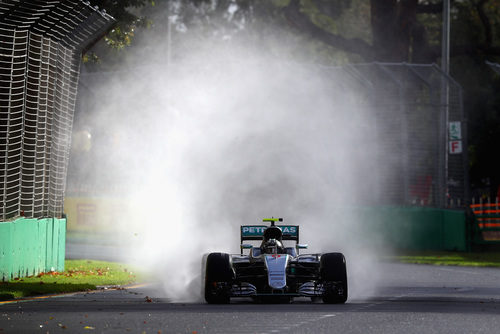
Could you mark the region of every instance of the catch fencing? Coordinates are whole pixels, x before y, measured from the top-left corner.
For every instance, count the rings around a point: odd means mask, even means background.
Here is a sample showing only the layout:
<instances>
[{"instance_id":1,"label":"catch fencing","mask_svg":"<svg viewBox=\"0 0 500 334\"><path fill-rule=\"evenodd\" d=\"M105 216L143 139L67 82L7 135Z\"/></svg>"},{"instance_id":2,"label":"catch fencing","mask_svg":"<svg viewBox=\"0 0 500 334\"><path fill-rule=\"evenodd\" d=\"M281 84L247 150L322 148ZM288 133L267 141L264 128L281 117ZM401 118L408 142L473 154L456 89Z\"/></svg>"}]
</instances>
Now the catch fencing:
<instances>
[{"instance_id":1,"label":"catch fencing","mask_svg":"<svg viewBox=\"0 0 500 334\"><path fill-rule=\"evenodd\" d=\"M486 61L486 64L490 66L490 68L498 74L500 74L500 64Z\"/></svg>"},{"instance_id":2,"label":"catch fencing","mask_svg":"<svg viewBox=\"0 0 500 334\"><path fill-rule=\"evenodd\" d=\"M320 77L325 86L325 91L355 92L359 97L357 104L351 112L369 116L371 123L367 132L377 138L366 138L374 152L365 161L366 165L375 166L358 181L366 190L359 196L357 204L361 206L414 206L447 209L452 208L465 209L470 202L468 173L467 138L467 126L463 108L462 88L457 82L434 64L378 63L366 63L334 67L311 65L303 65L308 75ZM120 77L124 72L115 73L82 73L81 85L86 91L79 101L80 113L84 114L95 104L99 82L104 82L112 76ZM99 184L82 184L75 175L75 184L70 185L74 196L85 195L93 191L79 191L83 189L94 189L94 193L103 194ZM128 70L134 74L153 78L160 71L153 67ZM290 66L287 71L292 72L302 65L278 63L276 66ZM184 70L174 64L169 72L173 75Z\"/></svg>"},{"instance_id":3,"label":"catch fencing","mask_svg":"<svg viewBox=\"0 0 500 334\"><path fill-rule=\"evenodd\" d=\"M0 220L6 220L18 216L35 217L61 217L63 213L63 206L74 110L77 92L81 55L84 50L104 34L114 22L113 18L84 1L74 0L56 1L26 0L2 0L0 4L0 185Z\"/></svg>"},{"instance_id":4,"label":"catch fencing","mask_svg":"<svg viewBox=\"0 0 500 334\"><path fill-rule=\"evenodd\" d=\"M422 206L440 208L465 208L470 198L469 192L467 144L467 127L463 109L462 87L435 64L377 63L347 65L342 67L326 68L324 70L341 74L351 88L364 93L364 98L359 103L372 110L376 137L373 141L376 145L377 157L372 163L376 166L371 177L379 190L370 196L374 199L367 204L382 205Z\"/></svg>"}]
</instances>

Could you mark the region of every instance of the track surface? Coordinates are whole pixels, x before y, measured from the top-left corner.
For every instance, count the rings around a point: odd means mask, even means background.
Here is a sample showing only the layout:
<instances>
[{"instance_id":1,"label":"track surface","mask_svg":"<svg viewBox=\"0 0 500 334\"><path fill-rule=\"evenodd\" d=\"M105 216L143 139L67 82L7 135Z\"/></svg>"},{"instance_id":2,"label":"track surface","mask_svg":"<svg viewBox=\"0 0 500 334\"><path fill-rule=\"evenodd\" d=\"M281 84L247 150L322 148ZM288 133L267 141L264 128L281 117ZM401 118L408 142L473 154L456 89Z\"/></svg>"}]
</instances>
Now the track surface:
<instances>
[{"instance_id":1,"label":"track surface","mask_svg":"<svg viewBox=\"0 0 500 334\"><path fill-rule=\"evenodd\" d=\"M158 292L154 292L154 285L118 290L110 290L5 304L0 304L0 333L191 333L421 333L498 333L500 326L500 270L493 268L442 267L388 263L382 263L384 275L382 284L369 294L349 299L346 305L327 305L320 303L311 303L305 299L298 299L292 304L255 304L245 300L235 301L228 305L209 305L201 303L171 303Z\"/></svg>"}]
</instances>

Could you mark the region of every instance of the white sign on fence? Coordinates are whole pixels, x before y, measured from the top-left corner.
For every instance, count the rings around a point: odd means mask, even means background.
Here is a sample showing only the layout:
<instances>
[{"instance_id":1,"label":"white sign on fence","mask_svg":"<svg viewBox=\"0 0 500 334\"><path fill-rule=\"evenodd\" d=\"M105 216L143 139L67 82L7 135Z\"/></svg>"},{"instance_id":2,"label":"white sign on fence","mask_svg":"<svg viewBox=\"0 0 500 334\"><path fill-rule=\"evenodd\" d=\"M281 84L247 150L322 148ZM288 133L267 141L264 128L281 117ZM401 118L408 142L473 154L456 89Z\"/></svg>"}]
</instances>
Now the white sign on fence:
<instances>
[{"instance_id":1,"label":"white sign on fence","mask_svg":"<svg viewBox=\"0 0 500 334\"><path fill-rule=\"evenodd\" d=\"M462 141L460 140L456 140L454 141L450 141L449 144L449 153L452 154L458 154L462 153Z\"/></svg>"},{"instance_id":2,"label":"white sign on fence","mask_svg":"<svg viewBox=\"0 0 500 334\"><path fill-rule=\"evenodd\" d=\"M449 140L458 140L462 139L461 136L461 123L460 121L457 121L453 122L449 122Z\"/></svg>"}]
</instances>

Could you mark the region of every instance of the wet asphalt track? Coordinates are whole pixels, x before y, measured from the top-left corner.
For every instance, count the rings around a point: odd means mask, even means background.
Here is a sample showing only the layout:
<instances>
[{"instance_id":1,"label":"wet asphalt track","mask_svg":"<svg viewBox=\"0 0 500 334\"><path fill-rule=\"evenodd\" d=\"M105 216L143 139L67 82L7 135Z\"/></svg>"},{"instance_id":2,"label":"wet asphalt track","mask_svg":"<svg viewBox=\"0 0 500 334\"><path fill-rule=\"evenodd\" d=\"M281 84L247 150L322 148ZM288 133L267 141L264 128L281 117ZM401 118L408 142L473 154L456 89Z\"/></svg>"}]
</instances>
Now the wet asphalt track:
<instances>
[{"instance_id":1,"label":"wet asphalt track","mask_svg":"<svg viewBox=\"0 0 500 334\"><path fill-rule=\"evenodd\" d=\"M229 305L212 305L192 303L171 303L158 292L154 292L153 285L128 289L86 293L18 303L0 304L0 333L187 333L500 333L500 269L490 268L438 267L433 266L381 263L385 277L379 288L369 294L349 299L346 305L327 305L298 299L292 304L256 304L243 300L235 301Z\"/></svg>"}]
</instances>

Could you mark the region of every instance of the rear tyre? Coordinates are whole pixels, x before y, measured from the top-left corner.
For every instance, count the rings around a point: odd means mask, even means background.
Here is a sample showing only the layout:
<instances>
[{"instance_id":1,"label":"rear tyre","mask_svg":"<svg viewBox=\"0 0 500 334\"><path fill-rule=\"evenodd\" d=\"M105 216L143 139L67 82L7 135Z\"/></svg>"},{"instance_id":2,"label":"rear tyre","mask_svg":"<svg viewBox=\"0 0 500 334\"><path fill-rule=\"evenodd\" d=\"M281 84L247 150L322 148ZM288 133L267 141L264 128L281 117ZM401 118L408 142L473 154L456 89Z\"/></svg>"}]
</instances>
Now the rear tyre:
<instances>
[{"instance_id":1,"label":"rear tyre","mask_svg":"<svg viewBox=\"0 0 500 334\"><path fill-rule=\"evenodd\" d=\"M326 253L321 256L320 263L320 277L325 287L325 292L322 298L324 303L345 303L347 299L348 295L347 274L345 256L341 253Z\"/></svg>"},{"instance_id":2,"label":"rear tyre","mask_svg":"<svg viewBox=\"0 0 500 334\"><path fill-rule=\"evenodd\" d=\"M210 304L222 304L229 303L230 297L231 282L233 278L233 271L231 267L229 254L223 253L210 253L206 260L205 285L205 300Z\"/></svg>"}]
</instances>

